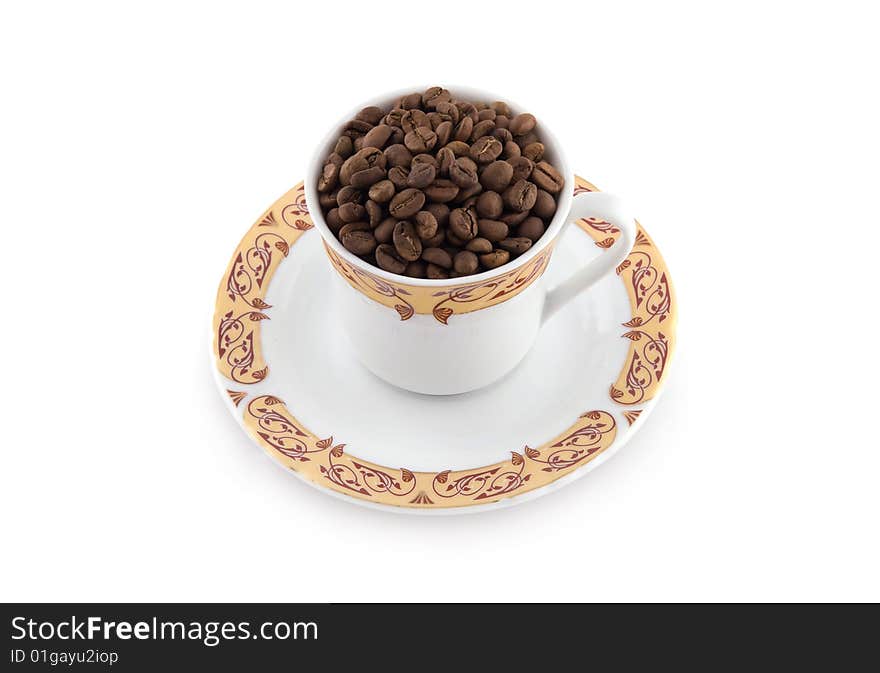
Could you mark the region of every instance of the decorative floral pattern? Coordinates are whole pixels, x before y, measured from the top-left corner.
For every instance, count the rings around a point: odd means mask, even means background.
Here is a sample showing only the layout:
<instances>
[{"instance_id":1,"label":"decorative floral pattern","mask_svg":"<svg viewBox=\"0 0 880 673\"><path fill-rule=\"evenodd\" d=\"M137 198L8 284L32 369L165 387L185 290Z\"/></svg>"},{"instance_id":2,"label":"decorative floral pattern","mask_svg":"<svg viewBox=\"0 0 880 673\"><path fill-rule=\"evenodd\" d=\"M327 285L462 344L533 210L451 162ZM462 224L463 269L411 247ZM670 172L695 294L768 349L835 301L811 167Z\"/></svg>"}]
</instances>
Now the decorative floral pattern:
<instances>
[{"instance_id":1,"label":"decorative floral pattern","mask_svg":"<svg viewBox=\"0 0 880 673\"><path fill-rule=\"evenodd\" d=\"M217 296L214 318L214 356L220 372L237 383L252 384L264 380L268 374L268 367L263 359L259 337L261 321L269 319L271 306L263 300L272 274L301 234L312 227L305 205L304 189L301 182L286 194L261 216L241 241L228 267Z\"/></svg>"},{"instance_id":2,"label":"decorative floral pattern","mask_svg":"<svg viewBox=\"0 0 880 673\"><path fill-rule=\"evenodd\" d=\"M526 265L481 282L461 283L442 288L439 292L436 288L391 283L374 274L353 266L339 256L325 242L324 247L332 264L344 279L354 288L374 300L397 311L402 320L408 320L415 314L433 315L437 321L446 324L453 315L467 313L499 304L513 297L539 278L546 268L552 253L552 244Z\"/></svg>"},{"instance_id":3,"label":"decorative floral pattern","mask_svg":"<svg viewBox=\"0 0 880 673\"><path fill-rule=\"evenodd\" d=\"M429 508L466 506L484 502L494 502L510 495L524 493L546 485L585 464L612 444L616 435L616 425L612 416L606 411L588 411L561 435L537 448L525 447L522 452L512 451L510 459L475 470L430 472L414 472L405 468L394 469L377 465L346 453L344 443L336 443L332 436L322 439L304 427L288 410L283 401L273 395L261 395L248 402L243 422L248 431L267 452L286 466L312 481L353 497L388 505Z\"/></svg>"},{"instance_id":4,"label":"decorative floral pattern","mask_svg":"<svg viewBox=\"0 0 880 673\"><path fill-rule=\"evenodd\" d=\"M626 364L617 379L609 388L609 395L614 402L625 405L637 404L652 399L660 386L674 346L676 321L675 299L665 262L648 235L639 225L633 251L616 269L626 288L632 311L632 318L621 325L627 329L621 336L631 341ZM610 247L620 235L620 230L609 223L592 218L578 220L578 225L602 247ZM576 178L576 195L580 191L597 191L595 187L581 178Z\"/></svg>"}]
</instances>

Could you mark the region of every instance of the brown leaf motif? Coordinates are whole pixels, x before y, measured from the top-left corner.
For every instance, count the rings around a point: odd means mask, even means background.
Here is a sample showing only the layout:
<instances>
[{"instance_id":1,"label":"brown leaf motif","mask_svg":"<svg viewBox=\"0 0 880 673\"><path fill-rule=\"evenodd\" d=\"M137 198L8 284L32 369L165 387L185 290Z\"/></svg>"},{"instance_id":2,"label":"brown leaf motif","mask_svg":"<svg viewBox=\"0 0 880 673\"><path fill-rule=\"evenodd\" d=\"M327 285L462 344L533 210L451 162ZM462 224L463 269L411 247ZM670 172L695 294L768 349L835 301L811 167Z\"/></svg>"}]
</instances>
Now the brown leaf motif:
<instances>
[{"instance_id":1,"label":"brown leaf motif","mask_svg":"<svg viewBox=\"0 0 880 673\"><path fill-rule=\"evenodd\" d=\"M609 237L595 243L599 247L605 249L611 248L615 242L615 238Z\"/></svg>"},{"instance_id":2,"label":"brown leaf motif","mask_svg":"<svg viewBox=\"0 0 880 673\"><path fill-rule=\"evenodd\" d=\"M316 442L316 446L321 449L326 449L330 447L333 443L333 436L329 437Z\"/></svg>"},{"instance_id":3,"label":"brown leaf motif","mask_svg":"<svg viewBox=\"0 0 880 673\"><path fill-rule=\"evenodd\" d=\"M414 310L411 305L397 304L394 307L400 316L403 321L407 320L412 317L414 313Z\"/></svg>"},{"instance_id":4,"label":"brown leaf motif","mask_svg":"<svg viewBox=\"0 0 880 673\"><path fill-rule=\"evenodd\" d=\"M449 317L453 314L453 310L448 307L435 306L433 310L433 314L436 320L440 322L447 326Z\"/></svg>"},{"instance_id":5,"label":"brown leaf motif","mask_svg":"<svg viewBox=\"0 0 880 673\"><path fill-rule=\"evenodd\" d=\"M331 449L330 454L335 458L341 458L344 452L344 448L345 444L338 444Z\"/></svg>"}]
</instances>

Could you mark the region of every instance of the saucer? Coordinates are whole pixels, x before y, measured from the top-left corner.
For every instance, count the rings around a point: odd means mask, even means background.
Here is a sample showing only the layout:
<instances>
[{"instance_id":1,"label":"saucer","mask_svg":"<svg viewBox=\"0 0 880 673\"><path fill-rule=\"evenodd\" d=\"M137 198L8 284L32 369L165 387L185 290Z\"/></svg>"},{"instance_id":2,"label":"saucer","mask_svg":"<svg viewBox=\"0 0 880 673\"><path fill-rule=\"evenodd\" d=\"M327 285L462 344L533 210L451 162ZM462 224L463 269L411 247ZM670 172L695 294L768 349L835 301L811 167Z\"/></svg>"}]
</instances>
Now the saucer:
<instances>
[{"instance_id":1,"label":"saucer","mask_svg":"<svg viewBox=\"0 0 880 673\"><path fill-rule=\"evenodd\" d=\"M217 293L212 330L212 360L216 381L231 412L251 439L283 467L322 491L367 506L414 513L453 513L492 509L532 499L583 476L617 451L645 421L664 386L675 341L677 305L668 270L659 250L640 224L634 250L617 269L565 307L542 328L532 350L515 370L493 385L466 394L437 397L406 392L379 380L358 363L352 344L333 321L330 267L318 231L313 231L301 182L272 205L252 226L233 253ZM550 288L611 246L620 232L611 224L584 219L563 233L545 273ZM576 192L597 190L589 182L577 177Z\"/></svg>"}]
</instances>

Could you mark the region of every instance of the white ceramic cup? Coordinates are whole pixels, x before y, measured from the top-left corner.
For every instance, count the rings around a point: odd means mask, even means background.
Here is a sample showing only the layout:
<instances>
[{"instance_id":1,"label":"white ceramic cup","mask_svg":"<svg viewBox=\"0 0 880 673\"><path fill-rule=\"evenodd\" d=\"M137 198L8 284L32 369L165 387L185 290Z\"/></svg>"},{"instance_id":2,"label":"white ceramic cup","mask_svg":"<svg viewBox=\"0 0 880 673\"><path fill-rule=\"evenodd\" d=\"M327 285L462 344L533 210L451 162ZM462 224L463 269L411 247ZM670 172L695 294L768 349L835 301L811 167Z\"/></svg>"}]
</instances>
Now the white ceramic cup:
<instances>
[{"instance_id":1,"label":"white ceramic cup","mask_svg":"<svg viewBox=\"0 0 880 673\"><path fill-rule=\"evenodd\" d=\"M587 192L574 195L575 178L559 141L539 122L538 132L545 147L545 157L565 178L565 186L558 195L557 211L542 237L524 254L501 267L475 275L451 279L418 279L390 273L367 263L345 249L326 224L318 199L317 179L345 123L367 104L387 108L401 96L428 87L414 87L370 100L338 121L316 150L305 177L305 195L312 221L322 237L334 270L333 281L336 285L335 310L359 360L376 376L396 386L419 393L440 395L461 393L486 386L504 376L519 363L531 347L542 324L570 300L616 268L632 251L637 224L618 198L607 193ZM546 289L542 276L559 237L567 223L583 218L597 218L612 224L622 232L613 246L554 288ZM508 101L513 113L535 110L515 105L505 97L463 87L449 87L454 97L476 102Z\"/></svg>"}]
</instances>

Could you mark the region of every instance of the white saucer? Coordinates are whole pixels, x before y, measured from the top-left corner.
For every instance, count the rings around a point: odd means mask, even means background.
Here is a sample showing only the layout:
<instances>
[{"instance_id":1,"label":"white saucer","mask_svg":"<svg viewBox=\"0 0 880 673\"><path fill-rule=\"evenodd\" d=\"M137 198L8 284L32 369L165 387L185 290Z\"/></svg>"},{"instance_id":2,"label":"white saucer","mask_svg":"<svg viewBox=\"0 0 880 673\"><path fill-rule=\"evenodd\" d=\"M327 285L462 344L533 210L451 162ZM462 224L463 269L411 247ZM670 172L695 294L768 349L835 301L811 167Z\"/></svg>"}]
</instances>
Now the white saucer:
<instances>
[{"instance_id":1,"label":"white saucer","mask_svg":"<svg viewBox=\"0 0 880 673\"><path fill-rule=\"evenodd\" d=\"M213 330L214 375L233 414L250 436L278 462L324 492L364 505L414 513L457 513L495 508L529 500L581 477L617 451L645 421L665 383L675 338L676 306L667 268L650 238L641 230L635 248L616 276L606 277L560 312L541 330L534 348L512 373L488 388L457 396L423 396L394 388L373 376L357 362L347 336L334 326L329 263L317 232L311 229L299 184L269 209L250 230L234 254L219 288ZM602 252L617 232L582 221L563 234L547 270L548 288ZM578 189L596 189L579 178Z\"/></svg>"}]
</instances>

